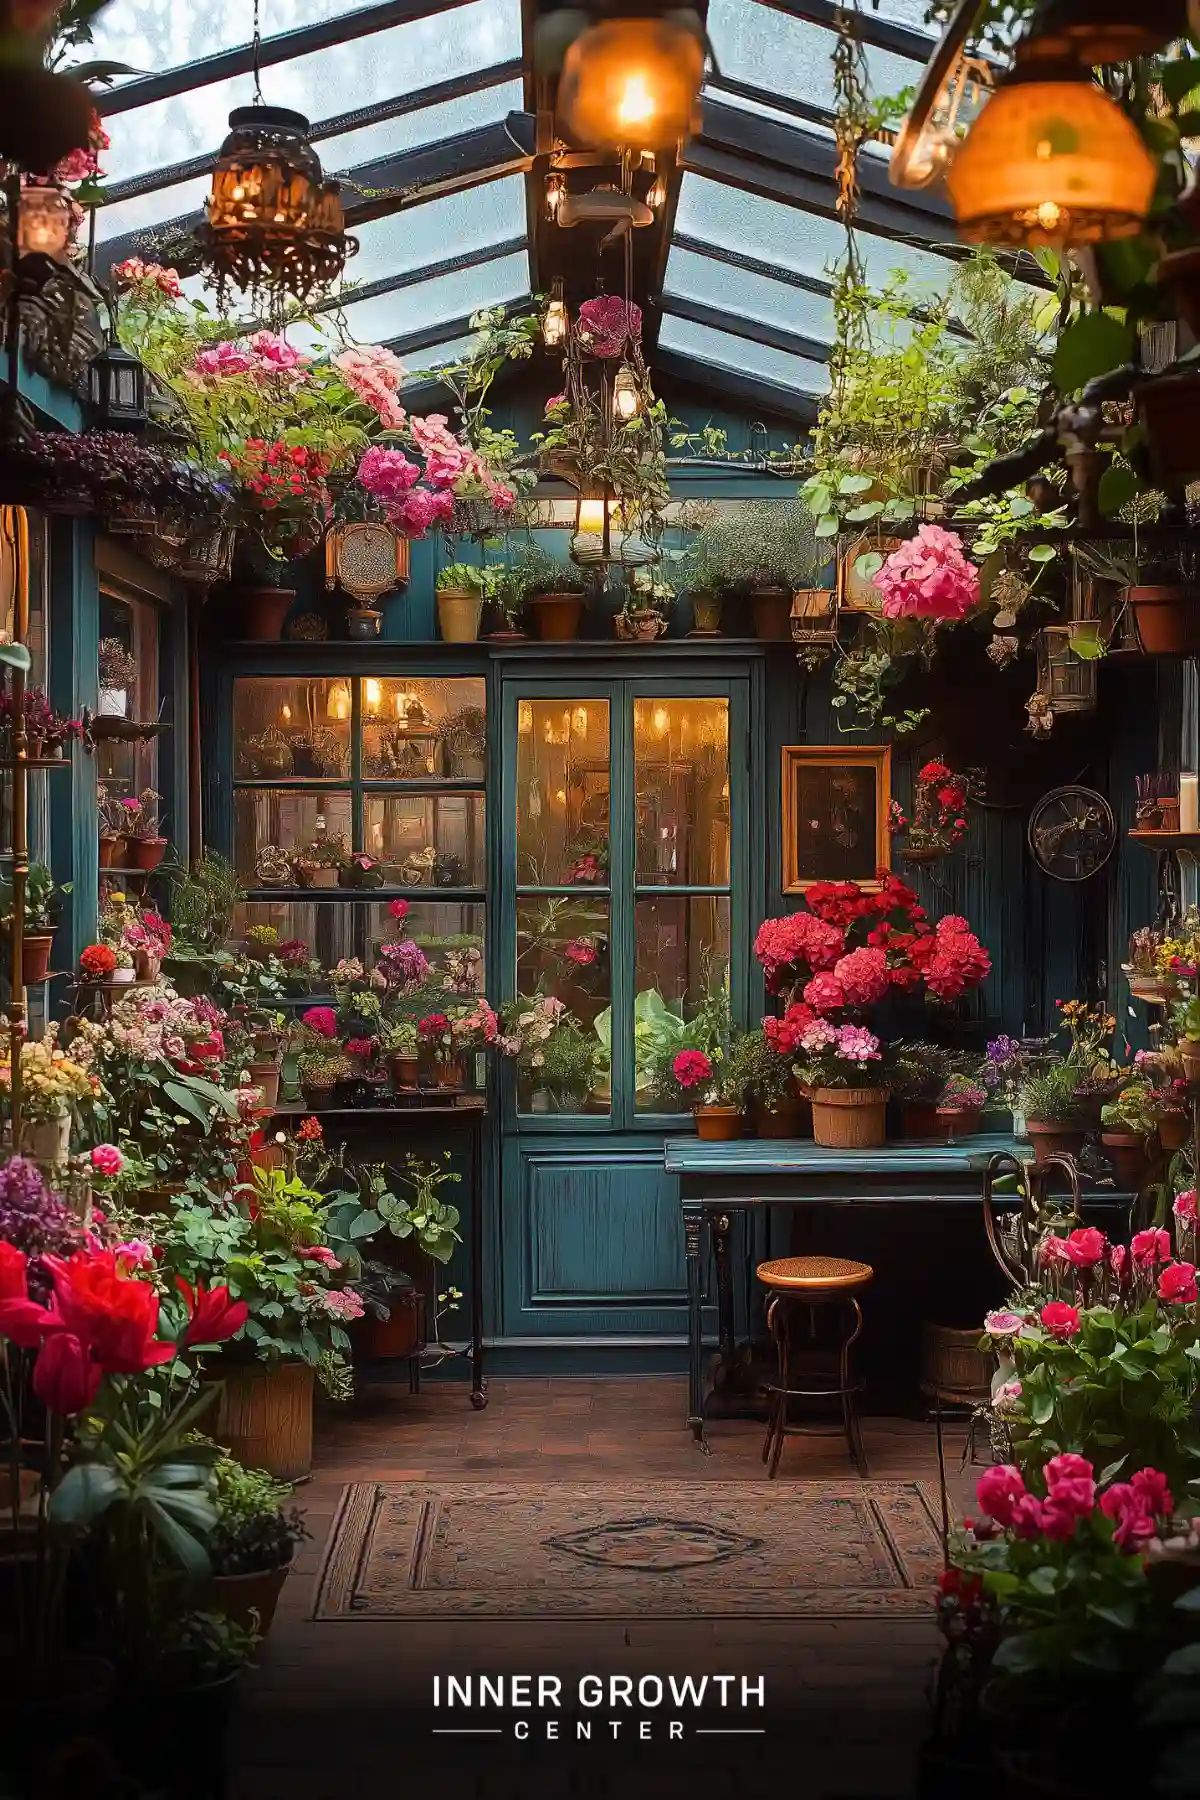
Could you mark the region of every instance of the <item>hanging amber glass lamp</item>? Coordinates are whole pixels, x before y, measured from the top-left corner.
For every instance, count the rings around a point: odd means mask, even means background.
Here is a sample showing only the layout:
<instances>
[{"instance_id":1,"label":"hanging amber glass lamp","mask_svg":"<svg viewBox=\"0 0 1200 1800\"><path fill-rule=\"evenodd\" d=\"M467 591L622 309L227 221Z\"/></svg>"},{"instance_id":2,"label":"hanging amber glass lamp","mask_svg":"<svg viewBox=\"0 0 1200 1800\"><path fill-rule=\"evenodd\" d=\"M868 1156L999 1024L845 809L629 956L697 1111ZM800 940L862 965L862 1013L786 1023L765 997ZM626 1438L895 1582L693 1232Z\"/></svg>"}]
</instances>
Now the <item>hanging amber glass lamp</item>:
<instances>
[{"instance_id":1,"label":"hanging amber glass lamp","mask_svg":"<svg viewBox=\"0 0 1200 1800\"><path fill-rule=\"evenodd\" d=\"M947 170L946 185L962 235L966 240L1033 247L1087 244L1136 234L1142 227L1156 185L1156 164L1134 125L1077 60L1044 54L1034 42L1017 47L1015 66L983 108Z\"/></svg>"},{"instance_id":2,"label":"hanging amber glass lamp","mask_svg":"<svg viewBox=\"0 0 1200 1800\"><path fill-rule=\"evenodd\" d=\"M596 148L667 149L691 135L698 127L698 100L707 46L698 15L679 9L665 16L622 16L602 19L582 30L566 50L558 89L557 110L564 133L573 141Z\"/></svg>"},{"instance_id":3,"label":"hanging amber glass lamp","mask_svg":"<svg viewBox=\"0 0 1200 1800\"><path fill-rule=\"evenodd\" d=\"M548 348L559 348L566 342L569 323L569 318L563 295L563 280L557 277L552 284L551 295L542 322L543 339Z\"/></svg>"},{"instance_id":4,"label":"hanging amber glass lamp","mask_svg":"<svg viewBox=\"0 0 1200 1800\"><path fill-rule=\"evenodd\" d=\"M1147 56L1188 32L1185 0L1040 0L1028 28L1028 46L1043 56L1073 57L1084 68Z\"/></svg>"},{"instance_id":5,"label":"hanging amber glass lamp","mask_svg":"<svg viewBox=\"0 0 1200 1800\"><path fill-rule=\"evenodd\" d=\"M641 386L636 373L629 363L623 361L614 378L612 392L613 413L622 422L628 422L640 413L642 406Z\"/></svg>"}]
</instances>

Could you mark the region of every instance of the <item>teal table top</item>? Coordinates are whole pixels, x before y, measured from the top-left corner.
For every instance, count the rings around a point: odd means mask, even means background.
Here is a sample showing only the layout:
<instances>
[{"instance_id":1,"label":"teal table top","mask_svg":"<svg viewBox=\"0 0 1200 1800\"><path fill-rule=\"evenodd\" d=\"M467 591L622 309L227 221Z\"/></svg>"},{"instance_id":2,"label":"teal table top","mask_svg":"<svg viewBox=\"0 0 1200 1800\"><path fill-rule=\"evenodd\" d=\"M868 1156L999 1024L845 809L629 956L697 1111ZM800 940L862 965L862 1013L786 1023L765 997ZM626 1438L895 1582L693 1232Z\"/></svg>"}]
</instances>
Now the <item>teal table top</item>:
<instances>
[{"instance_id":1,"label":"teal table top","mask_svg":"<svg viewBox=\"0 0 1200 1800\"><path fill-rule=\"evenodd\" d=\"M667 1139L664 1145L665 1171L683 1175L716 1174L734 1176L865 1174L918 1177L928 1174L978 1173L992 1153L1003 1151L1030 1159L1033 1150L1007 1134L979 1134L948 1144L941 1141L906 1141L889 1143L875 1150L835 1149L819 1147L811 1140L744 1139L727 1142L704 1142L693 1136Z\"/></svg>"}]
</instances>

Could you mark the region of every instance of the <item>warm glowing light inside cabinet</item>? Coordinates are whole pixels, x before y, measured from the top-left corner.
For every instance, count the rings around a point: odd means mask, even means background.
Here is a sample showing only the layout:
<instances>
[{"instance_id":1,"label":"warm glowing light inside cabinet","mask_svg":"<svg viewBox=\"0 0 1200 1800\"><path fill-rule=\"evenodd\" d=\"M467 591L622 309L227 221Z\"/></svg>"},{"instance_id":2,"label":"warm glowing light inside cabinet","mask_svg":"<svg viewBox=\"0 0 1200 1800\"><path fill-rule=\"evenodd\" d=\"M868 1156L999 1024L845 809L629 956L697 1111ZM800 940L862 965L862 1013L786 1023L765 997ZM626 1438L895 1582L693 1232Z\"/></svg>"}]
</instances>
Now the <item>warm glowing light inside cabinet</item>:
<instances>
[{"instance_id":1,"label":"warm glowing light inside cabinet","mask_svg":"<svg viewBox=\"0 0 1200 1800\"><path fill-rule=\"evenodd\" d=\"M572 719L572 726L577 736L586 737L588 726L588 713L586 707L580 706L575 709Z\"/></svg>"},{"instance_id":2,"label":"warm glowing light inside cabinet","mask_svg":"<svg viewBox=\"0 0 1200 1800\"><path fill-rule=\"evenodd\" d=\"M533 728L532 707L527 703L522 701L519 706L518 727L520 735L531 735Z\"/></svg>"},{"instance_id":3,"label":"warm glowing light inside cabinet","mask_svg":"<svg viewBox=\"0 0 1200 1800\"><path fill-rule=\"evenodd\" d=\"M368 713L373 715L378 713L382 700L382 687L380 681L374 678L369 678L365 681L364 688L365 705Z\"/></svg>"},{"instance_id":4,"label":"warm glowing light inside cabinet","mask_svg":"<svg viewBox=\"0 0 1200 1800\"><path fill-rule=\"evenodd\" d=\"M602 499L585 499L580 500L579 504L577 528L578 533L585 535L602 536L604 530L606 501Z\"/></svg>"},{"instance_id":5,"label":"warm glowing light inside cabinet","mask_svg":"<svg viewBox=\"0 0 1200 1800\"><path fill-rule=\"evenodd\" d=\"M670 723L670 715L665 707L660 706L655 708L652 717L652 726L656 735L662 736L667 733Z\"/></svg>"},{"instance_id":6,"label":"warm glowing light inside cabinet","mask_svg":"<svg viewBox=\"0 0 1200 1800\"><path fill-rule=\"evenodd\" d=\"M344 722L350 718L351 706L351 699L348 687L343 682L333 683L330 689L327 702L327 716L331 719Z\"/></svg>"},{"instance_id":7,"label":"warm glowing light inside cabinet","mask_svg":"<svg viewBox=\"0 0 1200 1800\"><path fill-rule=\"evenodd\" d=\"M292 709L286 702L281 706L280 713L280 721L281 725L286 726L290 725L292 718Z\"/></svg>"}]
</instances>

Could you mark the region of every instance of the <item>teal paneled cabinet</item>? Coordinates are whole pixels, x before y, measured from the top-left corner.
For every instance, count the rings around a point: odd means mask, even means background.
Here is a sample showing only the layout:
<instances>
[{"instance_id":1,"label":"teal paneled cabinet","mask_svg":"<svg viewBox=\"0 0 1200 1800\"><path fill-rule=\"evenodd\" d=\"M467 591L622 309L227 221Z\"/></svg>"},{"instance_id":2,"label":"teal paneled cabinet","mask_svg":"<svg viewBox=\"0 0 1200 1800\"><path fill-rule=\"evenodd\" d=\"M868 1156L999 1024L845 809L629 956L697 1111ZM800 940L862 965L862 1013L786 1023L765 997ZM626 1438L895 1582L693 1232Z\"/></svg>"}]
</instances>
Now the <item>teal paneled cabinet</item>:
<instances>
[{"instance_id":1,"label":"teal paneled cabinet","mask_svg":"<svg viewBox=\"0 0 1200 1800\"><path fill-rule=\"evenodd\" d=\"M761 709L759 657L723 659L655 656L649 648L638 655L554 664L517 655L499 665L499 815L494 872L493 985L505 1004L553 996L580 1022L579 1065L500 1070L501 1177L495 1204L495 1338L521 1361L534 1350L602 1365L607 1351L646 1361L679 1361L686 1323L683 1247L676 1187L663 1173L662 1137L686 1122L654 1094L650 1075L668 1014L690 1016L707 996L727 984L735 1016L743 1022L755 1009L749 942L761 910L765 852L751 720Z\"/></svg>"}]
</instances>

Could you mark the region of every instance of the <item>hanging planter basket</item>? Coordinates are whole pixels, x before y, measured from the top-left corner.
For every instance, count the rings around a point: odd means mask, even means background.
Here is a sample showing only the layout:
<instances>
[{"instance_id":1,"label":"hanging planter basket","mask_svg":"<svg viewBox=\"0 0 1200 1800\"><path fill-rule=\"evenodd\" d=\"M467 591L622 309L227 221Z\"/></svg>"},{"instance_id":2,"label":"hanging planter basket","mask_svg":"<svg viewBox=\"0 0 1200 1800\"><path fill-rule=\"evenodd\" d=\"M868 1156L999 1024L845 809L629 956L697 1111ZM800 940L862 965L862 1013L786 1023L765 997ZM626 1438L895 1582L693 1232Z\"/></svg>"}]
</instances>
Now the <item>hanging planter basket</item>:
<instances>
[{"instance_id":1,"label":"hanging planter basket","mask_svg":"<svg viewBox=\"0 0 1200 1800\"><path fill-rule=\"evenodd\" d=\"M222 526L209 526L196 531L190 536L176 571L181 580L207 585L227 578L231 572L236 535L233 529Z\"/></svg>"}]
</instances>

